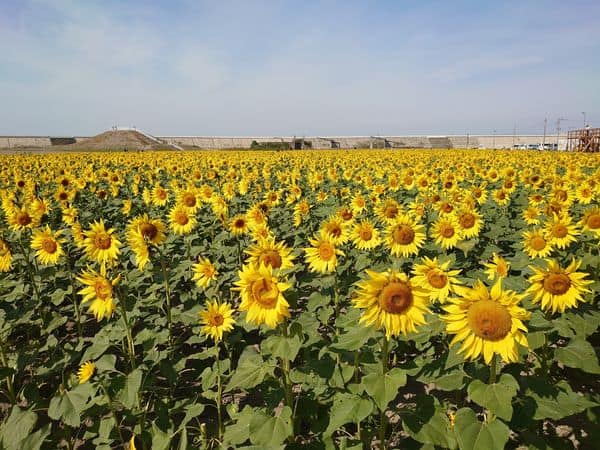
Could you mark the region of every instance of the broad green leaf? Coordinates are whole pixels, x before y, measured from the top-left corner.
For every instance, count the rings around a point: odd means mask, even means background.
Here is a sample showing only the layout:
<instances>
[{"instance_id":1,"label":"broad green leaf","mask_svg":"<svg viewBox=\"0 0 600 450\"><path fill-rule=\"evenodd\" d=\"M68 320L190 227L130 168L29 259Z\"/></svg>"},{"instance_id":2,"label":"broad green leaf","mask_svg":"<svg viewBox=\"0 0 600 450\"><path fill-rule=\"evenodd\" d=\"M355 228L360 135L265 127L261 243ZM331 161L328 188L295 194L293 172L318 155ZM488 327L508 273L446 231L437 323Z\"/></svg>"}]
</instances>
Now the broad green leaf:
<instances>
[{"instance_id":1,"label":"broad green leaf","mask_svg":"<svg viewBox=\"0 0 600 450\"><path fill-rule=\"evenodd\" d=\"M20 450L39 450L42 446L46 438L50 435L51 431L51 424L47 424L47 425L33 433L28 435L21 443Z\"/></svg>"},{"instance_id":2,"label":"broad green leaf","mask_svg":"<svg viewBox=\"0 0 600 450\"><path fill-rule=\"evenodd\" d=\"M330 435L336 430L346 423L357 423L361 421L371 414L373 410L373 406L372 402L357 395L343 393L335 396L333 402L329 415L329 424L324 435Z\"/></svg>"},{"instance_id":3,"label":"broad green leaf","mask_svg":"<svg viewBox=\"0 0 600 450\"><path fill-rule=\"evenodd\" d=\"M65 391L52 398L48 410L48 416L55 420L61 420L66 424L73 427L78 427L80 424L80 415L91 393L89 387L89 383L78 384L73 390Z\"/></svg>"},{"instance_id":4,"label":"broad green leaf","mask_svg":"<svg viewBox=\"0 0 600 450\"><path fill-rule=\"evenodd\" d=\"M248 440L250 433L250 422L256 411L250 406L245 406L243 410L231 418L236 422L228 425L225 429L224 438L225 443L230 444L236 447Z\"/></svg>"},{"instance_id":5,"label":"broad green leaf","mask_svg":"<svg viewBox=\"0 0 600 450\"><path fill-rule=\"evenodd\" d=\"M504 423L497 419L485 423L479 421L474 411L469 408L462 408L456 412L454 429L460 450L478 450L482 449L491 450L503 450L509 438L510 429Z\"/></svg>"},{"instance_id":6,"label":"broad green leaf","mask_svg":"<svg viewBox=\"0 0 600 450\"><path fill-rule=\"evenodd\" d=\"M138 368L131 372L126 378L124 387L118 395L117 399L122 403L125 407L130 409L137 405L138 401L138 395L142 380L143 375L143 371Z\"/></svg>"},{"instance_id":7,"label":"broad green leaf","mask_svg":"<svg viewBox=\"0 0 600 450\"><path fill-rule=\"evenodd\" d=\"M172 437L169 433L162 431L154 422L151 429L152 441L152 450L169 450Z\"/></svg>"},{"instance_id":8,"label":"broad green leaf","mask_svg":"<svg viewBox=\"0 0 600 450\"><path fill-rule=\"evenodd\" d=\"M414 439L423 444L435 445L447 448L452 448L456 445L451 428L450 422L446 413L440 406L438 401L433 397L428 395L424 395L417 398L416 408L409 410L403 417L402 425L404 430Z\"/></svg>"},{"instance_id":9,"label":"broad green leaf","mask_svg":"<svg viewBox=\"0 0 600 450\"><path fill-rule=\"evenodd\" d=\"M473 401L483 407L488 409L494 414L507 421L511 419L513 412L511 400L516 394L519 388L517 381L510 374L503 374L500 378L497 383L491 384L487 384L477 379L471 382L468 387L468 394Z\"/></svg>"},{"instance_id":10,"label":"broad green leaf","mask_svg":"<svg viewBox=\"0 0 600 450\"><path fill-rule=\"evenodd\" d=\"M393 368L384 375L380 373L374 373L364 376L362 380L366 391L375 401L380 410L385 410L389 402L395 398L398 394L398 389L406 384L407 380L407 377L405 372L398 368Z\"/></svg>"},{"instance_id":11,"label":"broad green leaf","mask_svg":"<svg viewBox=\"0 0 600 450\"><path fill-rule=\"evenodd\" d=\"M227 385L225 390L228 391L239 388L242 389L247 389L255 387L262 382L267 375L273 375L274 369L272 365L266 363L261 356L251 347L248 346L240 358L239 363Z\"/></svg>"},{"instance_id":12,"label":"broad green leaf","mask_svg":"<svg viewBox=\"0 0 600 450\"><path fill-rule=\"evenodd\" d=\"M378 333L371 327L357 326L342 334L336 337L331 347L337 349L351 351L356 351L364 347L365 343L371 338L375 337Z\"/></svg>"},{"instance_id":13,"label":"broad green leaf","mask_svg":"<svg viewBox=\"0 0 600 450\"><path fill-rule=\"evenodd\" d=\"M531 388L526 391L526 394L533 398L537 406L534 414L533 419L537 420L548 419L559 420L563 418L583 411L589 408L598 406L598 403L589 400L583 396L573 392L571 388L566 381L561 381L556 384L552 385L540 383L532 383Z\"/></svg>"},{"instance_id":14,"label":"broad green leaf","mask_svg":"<svg viewBox=\"0 0 600 450\"><path fill-rule=\"evenodd\" d=\"M566 347L560 348L555 351L555 354L558 361L569 367L577 368L589 373L596 374L600 374L600 366L598 362L598 358L591 344L586 340L579 338L573 338Z\"/></svg>"},{"instance_id":15,"label":"broad green leaf","mask_svg":"<svg viewBox=\"0 0 600 450\"><path fill-rule=\"evenodd\" d=\"M250 439L253 444L269 447L281 445L293 432L291 417L291 410L287 405L281 409L279 416L274 417L267 414L262 411L257 411L250 421L249 431Z\"/></svg>"},{"instance_id":16,"label":"broad green leaf","mask_svg":"<svg viewBox=\"0 0 600 450\"><path fill-rule=\"evenodd\" d=\"M37 421L37 416L35 412L27 410L24 410L17 406L13 406L10 415L0 429L0 441L7 450L20 450L22 447L22 442L30 433Z\"/></svg>"},{"instance_id":17,"label":"broad green leaf","mask_svg":"<svg viewBox=\"0 0 600 450\"><path fill-rule=\"evenodd\" d=\"M297 335L289 337L279 336L271 336L263 341L261 345L261 349L263 353L272 355L278 358L285 359L292 361L295 359L302 344L301 340Z\"/></svg>"}]
</instances>

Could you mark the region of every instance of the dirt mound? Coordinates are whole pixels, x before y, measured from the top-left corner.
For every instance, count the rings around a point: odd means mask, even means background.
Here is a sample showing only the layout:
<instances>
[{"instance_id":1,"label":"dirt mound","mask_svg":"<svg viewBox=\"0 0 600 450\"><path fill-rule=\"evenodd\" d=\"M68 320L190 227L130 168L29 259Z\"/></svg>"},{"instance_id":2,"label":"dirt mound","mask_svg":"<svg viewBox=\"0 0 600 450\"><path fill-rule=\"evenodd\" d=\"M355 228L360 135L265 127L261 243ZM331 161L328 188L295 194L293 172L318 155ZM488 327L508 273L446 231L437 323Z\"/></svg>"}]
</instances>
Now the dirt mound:
<instances>
[{"instance_id":1,"label":"dirt mound","mask_svg":"<svg viewBox=\"0 0 600 450\"><path fill-rule=\"evenodd\" d=\"M91 138L79 141L73 144L56 146L49 147L54 151L58 150L77 151L110 150L144 150L167 149L172 149L173 146L156 138L152 138L140 132L133 130L117 130L115 131L107 131Z\"/></svg>"}]
</instances>

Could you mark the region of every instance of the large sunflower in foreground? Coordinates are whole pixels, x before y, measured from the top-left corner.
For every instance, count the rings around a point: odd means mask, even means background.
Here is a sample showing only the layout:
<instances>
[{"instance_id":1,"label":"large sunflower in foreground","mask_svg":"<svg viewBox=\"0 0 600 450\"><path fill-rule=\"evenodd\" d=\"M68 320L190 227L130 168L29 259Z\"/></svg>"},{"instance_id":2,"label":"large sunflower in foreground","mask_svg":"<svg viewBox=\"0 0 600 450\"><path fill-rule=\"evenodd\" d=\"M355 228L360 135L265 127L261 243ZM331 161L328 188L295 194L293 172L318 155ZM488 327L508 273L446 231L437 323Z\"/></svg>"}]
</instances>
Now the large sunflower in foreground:
<instances>
[{"instance_id":1,"label":"large sunflower in foreground","mask_svg":"<svg viewBox=\"0 0 600 450\"><path fill-rule=\"evenodd\" d=\"M570 216L566 215L561 216L554 214L552 219L545 223L545 228L551 240L551 243L559 249L563 249L567 247L572 243L577 241L577 236L580 234L578 225L572 224L572 220Z\"/></svg>"},{"instance_id":2,"label":"large sunflower in foreground","mask_svg":"<svg viewBox=\"0 0 600 450\"><path fill-rule=\"evenodd\" d=\"M385 328L386 338L398 335L416 331L418 326L425 324L425 316L429 311L427 293L412 282L406 274L389 270L382 273L368 270L366 272L369 278L356 283L357 289L356 296L353 300L354 307L365 310L359 321L369 326L373 325L377 328Z\"/></svg>"},{"instance_id":3,"label":"large sunflower in foreground","mask_svg":"<svg viewBox=\"0 0 600 450\"><path fill-rule=\"evenodd\" d=\"M530 286L525 293L533 296L532 303L541 303L541 308L546 311L557 312L561 313L570 308L577 306L578 302L584 301L583 294L590 291L585 287L594 281L583 279L589 274L582 272L576 272L582 263L573 259L567 268L561 268L559 264L556 260L546 260L546 268L541 268L533 266L529 266L534 273L529 279Z\"/></svg>"},{"instance_id":4,"label":"large sunflower in foreground","mask_svg":"<svg viewBox=\"0 0 600 450\"><path fill-rule=\"evenodd\" d=\"M120 252L119 248L120 244L115 235L115 230L111 228L107 230L102 219L98 222L93 222L90 230L84 232L85 237L84 242L84 247L88 258L95 260L102 264L116 260Z\"/></svg>"},{"instance_id":5,"label":"large sunflower in foreground","mask_svg":"<svg viewBox=\"0 0 600 450\"><path fill-rule=\"evenodd\" d=\"M399 215L396 219L396 221L387 227L385 244L390 250L392 255L399 257L407 257L417 254L424 243L426 238L424 231L424 226L418 223L410 217L406 215Z\"/></svg>"},{"instance_id":6,"label":"large sunflower in foreground","mask_svg":"<svg viewBox=\"0 0 600 450\"><path fill-rule=\"evenodd\" d=\"M80 275L77 280L86 286L78 292L83 298L82 303L91 302L88 310L96 316L97 321L101 321L105 317L111 317L114 311L115 307L113 299L113 286L117 284L120 278L118 277L113 280L109 280L106 275L105 265L103 263L99 273L93 270L89 269Z\"/></svg>"},{"instance_id":7,"label":"large sunflower in foreground","mask_svg":"<svg viewBox=\"0 0 600 450\"><path fill-rule=\"evenodd\" d=\"M150 219L147 214L142 215L131 220L128 226L127 235L127 240L130 247L134 253L139 270L142 271L149 261L150 257L150 245L159 245L164 242L166 238L165 231L165 225L159 219Z\"/></svg>"},{"instance_id":8,"label":"large sunflower in foreground","mask_svg":"<svg viewBox=\"0 0 600 450\"><path fill-rule=\"evenodd\" d=\"M200 320L202 327L201 334L209 336L216 342L222 341L224 332L232 331L235 321L232 316L234 311L229 303L225 302L220 304L216 301L210 302L210 300L207 304L206 308L199 312Z\"/></svg>"},{"instance_id":9,"label":"large sunflower in foreground","mask_svg":"<svg viewBox=\"0 0 600 450\"><path fill-rule=\"evenodd\" d=\"M239 273L240 280L235 283L236 287L232 289L239 291L242 300L238 310L243 311L247 311L247 321L260 325L264 323L270 328L274 328L286 318L290 316L288 303L284 297L283 292L291 287L289 283L281 282L273 274L271 266L262 265L246 264Z\"/></svg>"},{"instance_id":10,"label":"large sunflower in foreground","mask_svg":"<svg viewBox=\"0 0 600 450\"><path fill-rule=\"evenodd\" d=\"M42 230L35 230L33 233L30 247L36 251L36 255L42 264L47 265L56 264L63 253L62 244L66 241L60 238L61 230L53 233L49 226L47 226Z\"/></svg>"},{"instance_id":11,"label":"large sunflower in foreground","mask_svg":"<svg viewBox=\"0 0 600 450\"><path fill-rule=\"evenodd\" d=\"M457 298L451 298L448 304L443 307L447 314L441 317L446 323L446 332L454 335L450 345L452 346L462 341L459 353L463 353L466 359L475 360L482 354L487 365L491 363L494 354L498 354L505 362L516 362L518 358L518 344L528 347L526 335L527 329L522 320L529 320L530 314L518 304L524 297L512 291L502 289L500 278L489 291L481 280L477 280L473 288L457 287Z\"/></svg>"}]
</instances>

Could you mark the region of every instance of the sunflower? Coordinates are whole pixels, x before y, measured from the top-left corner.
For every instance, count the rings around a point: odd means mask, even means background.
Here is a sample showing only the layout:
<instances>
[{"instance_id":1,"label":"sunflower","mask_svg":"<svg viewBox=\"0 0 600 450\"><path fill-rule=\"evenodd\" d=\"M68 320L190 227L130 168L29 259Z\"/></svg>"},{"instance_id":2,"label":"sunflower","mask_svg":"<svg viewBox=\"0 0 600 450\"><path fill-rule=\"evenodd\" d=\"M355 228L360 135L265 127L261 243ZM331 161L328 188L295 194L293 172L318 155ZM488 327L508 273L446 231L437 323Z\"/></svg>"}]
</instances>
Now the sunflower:
<instances>
[{"instance_id":1,"label":"sunflower","mask_svg":"<svg viewBox=\"0 0 600 450\"><path fill-rule=\"evenodd\" d=\"M350 206L355 215L359 215L360 214L365 210L366 206L366 199L359 193L358 193L352 197L350 204Z\"/></svg>"},{"instance_id":2,"label":"sunflower","mask_svg":"<svg viewBox=\"0 0 600 450\"><path fill-rule=\"evenodd\" d=\"M432 226L431 235L435 240L436 243L446 250L454 248L463 237L461 227L455 215L445 215L437 219Z\"/></svg>"},{"instance_id":3,"label":"sunflower","mask_svg":"<svg viewBox=\"0 0 600 450\"><path fill-rule=\"evenodd\" d=\"M437 258L431 259L427 257L423 257L422 264L415 264L413 270L413 275L412 282L426 291L430 300L444 302L450 294L455 292L455 287L461 283L456 277L460 272L460 270L450 270L451 260L441 264L438 263Z\"/></svg>"},{"instance_id":4,"label":"sunflower","mask_svg":"<svg viewBox=\"0 0 600 450\"><path fill-rule=\"evenodd\" d=\"M547 233L542 229L539 228L523 232L523 239L522 243L524 251L532 258L544 258L550 254L553 248L547 236Z\"/></svg>"},{"instance_id":5,"label":"sunflower","mask_svg":"<svg viewBox=\"0 0 600 450\"><path fill-rule=\"evenodd\" d=\"M600 237L600 207L594 207L589 209L585 210L583 216L581 220L582 229L583 231L592 232L596 234L596 236Z\"/></svg>"},{"instance_id":6,"label":"sunflower","mask_svg":"<svg viewBox=\"0 0 600 450\"><path fill-rule=\"evenodd\" d=\"M215 301L207 303L206 308L199 312L200 320L201 326L202 324L201 334L209 336L217 343L221 341L224 333L232 330L235 323L235 321L232 316L234 311L229 303L225 302L219 304L215 299Z\"/></svg>"},{"instance_id":7,"label":"sunflower","mask_svg":"<svg viewBox=\"0 0 600 450\"><path fill-rule=\"evenodd\" d=\"M478 236L481 230L483 223L482 216L477 211L472 209L464 210L458 212L457 216L457 220L459 224L461 233L463 238L468 239L474 238Z\"/></svg>"},{"instance_id":8,"label":"sunflower","mask_svg":"<svg viewBox=\"0 0 600 450\"><path fill-rule=\"evenodd\" d=\"M577 201L581 204L590 204L594 198L595 195L593 187L588 183L586 182L577 187L576 192L576 197Z\"/></svg>"},{"instance_id":9,"label":"sunflower","mask_svg":"<svg viewBox=\"0 0 600 450\"><path fill-rule=\"evenodd\" d=\"M362 280L356 283L357 289L353 303L356 308L365 309L358 323L364 323L368 326L374 325L377 329L384 328L388 339L401 333L405 335L411 332L415 332L418 326L425 324L425 314L429 313L427 293L416 285L406 274L393 271L378 272L367 270L368 279Z\"/></svg>"},{"instance_id":10,"label":"sunflower","mask_svg":"<svg viewBox=\"0 0 600 450\"><path fill-rule=\"evenodd\" d=\"M492 256L492 262L488 263L484 263L484 267L486 267L485 273L490 281L493 281L497 278L505 278L508 276L510 269L510 263L503 258L503 257L498 255L494 252Z\"/></svg>"},{"instance_id":11,"label":"sunflower","mask_svg":"<svg viewBox=\"0 0 600 450\"><path fill-rule=\"evenodd\" d=\"M540 209L536 206L529 206L523 211L522 216L523 218L528 225L538 225L540 221L539 218L541 214L541 213Z\"/></svg>"},{"instance_id":12,"label":"sunflower","mask_svg":"<svg viewBox=\"0 0 600 450\"><path fill-rule=\"evenodd\" d=\"M244 215L235 215L231 220L229 225L229 229L231 233L235 236L239 236L244 234L248 232L249 227L249 223Z\"/></svg>"},{"instance_id":13,"label":"sunflower","mask_svg":"<svg viewBox=\"0 0 600 450\"><path fill-rule=\"evenodd\" d=\"M337 263L337 256L345 255L341 250L337 249L332 241L322 234L320 236L313 238L309 238L310 247L304 248L305 252L305 259L309 266L309 271L314 272L327 273L332 272L336 269Z\"/></svg>"},{"instance_id":14,"label":"sunflower","mask_svg":"<svg viewBox=\"0 0 600 450\"><path fill-rule=\"evenodd\" d=\"M122 208L121 210L124 215L128 217L131 212L131 208L132 210L133 203L131 199L124 199L122 202Z\"/></svg>"},{"instance_id":15,"label":"sunflower","mask_svg":"<svg viewBox=\"0 0 600 450\"><path fill-rule=\"evenodd\" d=\"M102 263L100 273L90 269L80 275L77 280L86 286L78 292L83 298L82 303L92 302L89 308L89 312L93 313L97 320L100 321L105 317L111 317L114 311L115 307L113 300L113 286L118 283L120 276L113 280L107 279L105 265Z\"/></svg>"},{"instance_id":16,"label":"sunflower","mask_svg":"<svg viewBox=\"0 0 600 450\"><path fill-rule=\"evenodd\" d=\"M54 233L47 224L44 230L34 230L31 241L31 248L36 250L36 255L42 264L47 265L52 265L57 263L59 259L64 253L62 246L65 242L65 240L59 237L62 231L60 230Z\"/></svg>"},{"instance_id":17,"label":"sunflower","mask_svg":"<svg viewBox=\"0 0 600 450\"><path fill-rule=\"evenodd\" d=\"M294 226L297 227L303 222L304 218L309 216L311 205L306 200L302 200L294 206Z\"/></svg>"},{"instance_id":18,"label":"sunflower","mask_svg":"<svg viewBox=\"0 0 600 450\"><path fill-rule=\"evenodd\" d=\"M294 267L293 261L294 257L291 253L291 249L286 246L284 242L276 242L274 238L265 238L260 240L245 251L249 255L248 262L257 265L263 264L270 266L274 269L286 270Z\"/></svg>"},{"instance_id":19,"label":"sunflower","mask_svg":"<svg viewBox=\"0 0 600 450\"><path fill-rule=\"evenodd\" d=\"M84 242L85 251L89 259L93 259L101 263L111 262L117 259L120 252L119 248L121 244L115 235L115 230L111 228L107 230L102 219L99 222L95 221L92 224L90 230L84 232L85 237Z\"/></svg>"},{"instance_id":20,"label":"sunflower","mask_svg":"<svg viewBox=\"0 0 600 450\"><path fill-rule=\"evenodd\" d=\"M151 192L151 201L154 206L163 206L167 204L169 196L168 191L159 184L156 184L153 188Z\"/></svg>"},{"instance_id":21,"label":"sunflower","mask_svg":"<svg viewBox=\"0 0 600 450\"><path fill-rule=\"evenodd\" d=\"M546 259L546 268L541 268L533 266L529 266L534 273L529 279L530 286L525 293L533 296L532 303L541 303L541 308L545 311L558 312L562 313L567 309L572 308L577 306L578 302L584 302L583 294L591 291L585 287L593 282L584 279L588 274L576 271L582 263L573 259L567 268L561 268L559 264L556 260Z\"/></svg>"},{"instance_id":22,"label":"sunflower","mask_svg":"<svg viewBox=\"0 0 600 450\"><path fill-rule=\"evenodd\" d=\"M23 230L27 228L31 229L37 227L41 220L41 216L34 213L27 208L14 208L14 209L8 218L8 222L11 227L14 231L19 231Z\"/></svg>"},{"instance_id":23,"label":"sunflower","mask_svg":"<svg viewBox=\"0 0 600 450\"><path fill-rule=\"evenodd\" d=\"M177 234L183 235L191 233L196 224L196 220L195 216L191 215L186 208L180 205L176 205L170 210L169 215L169 221L171 229Z\"/></svg>"},{"instance_id":24,"label":"sunflower","mask_svg":"<svg viewBox=\"0 0 600 450\"><path fill-rule=\"evenodd\" d=\"M141 272L149 261L150 253L150 245L158 246L164 242L166 238L165 233L165 225L159 219L150 219L146 213L133 219L128 223L127 240L129 245L136 257L138 268Z\"/></svg>"},{"instance_id":25,"label":"sunflower","mask_svg":"<svg viewBox=\"0 0 600 450\"><path fill-rule=\"evenodd\" d=\"M577 241L576 236L580 234L577 224L572 224L572 220L570 216L566 215L561 216L554 214L552 219L548 220L545 225L545 229L549 236L553 245L560 249L563 249L567 247L572 243Z\"/></svg>"},{"instance_id":26,"label":"sunflower","mask_svg":"<svg viewBox=\"0 0 600 450\"><path fill-rule=\"evenodd\" d=\"M386 199L375 208L375 213L380 220L385 224L390 224L395 222L397 218L401 215L401 208L397 201L391 198Z\"/></svg>"},{"instance_id":27,"label":"sunflower","mask_svg":"<svg viewBox=\"0 0 600 450\"><path fill-rule=\"evenodd\" d=\"M242 301L239 307L240 311L247 311L247 321L260 325L264 323L270 328L274 328L286 318L290 316L288 303L284 297L283 292L292 286L288 283L280 282L277 277L273 275L272 267L264 265L257 266L253 264L246 264L239 273L240 280L236 282L233 290L240 291Z\"/></svg>"},{"instance_id":28,"label":"sunflower","mask_svg":"<svg viewBox=\"0 0 600 450\"><path fill-rule=\"evenodd\" d=\"M182 206L188 209L191 214L195 214L200 207L200 202L199 193L194 189L188 189L184 190L180 190L177 195L177 204Z\"/></svg>"},{"instance_id":29,"label":"sunflower","mask_svg":"<svg viewBox=\"0 0 600 450\"><path fill-rule=\"evenodd\" d=\"M94 373L96 368L95 364L90 361L82 363L77 373L77 375L80 384L84 383L90 380Z\"/></svg>"},{"instance_id":30,"label":"sunflower","mask_svg":"<svg viewBox=\"0 0 600 450\"><path fill-rule=\"evenodd\" d=\"M462 287L457 288L457 298L450 298L449 303L443 307L446 313L442 318L446 323L446 332L455 335L450 343L451 347L462 341L459 353L464 353L465 359L474 360L483 355L486 364L490 364L495 353L500 355L503 360L510 363L518 361L518 344L528 347L526 335L527 329L522 320L529 320L530 314L518 304L524 297L512 291L502 289L501 280L499 278L490 290L485 286L481 280L477 280L472 288Z\"/></svg>"},{"instance_id":31,"label":"sunflower","mask_svg":"<svg viewBox=\"0 0 600 450\"><path fill-rule=\"evenodd\" d=\"M390 250L392 255L399 257L407 257L418 254L419 250L424 244L426 237L424 231L424 226L418 223L410 217L406 215L399 215L394 223L390 224L386 230L385 244Z\"/></svg>"},{"instance_id":32,"label":"sunflower","mask_svg":"<svg viewBox=\"0 0 600 450\"><path fill-rule=\"evenodd\" d=\"M7 243L0 237L0 272L9 272L12 267L12 255Z\"/></svg>"},{"instance_id":33,"label":"sunflower","mask_svg":"<svg viewBox=\"0 0 600 450\"><path fill-rule=\"evenodd\" d=\"M341 217L337 216L331 216L321 224L320 232L322 236L323 236L329 240L335 245L342 245L346 243L350 237L348 225Z\"/></svg>"},{"instance_id":34,"label":"sunflower","mask_svg":"<svg viewBox=\"0 0 600 450\"><path fill-rule=\"evenodd\" d=\"M193 279L200 288L204 288L208 287L211 282L217 279L218 272L215 267L208 258L202 258L200 261L192 266L193 275Z\"/></svg>"},{"instance_id":35,"label":"sunflower","mask_svg":"<svg viewBox=\"0 0 600 450\"><path fill-rule=\"evenodd\" d=\"M78 221L79 212L78 211L75 207L71 206L62 209L62 221L66 224L71 226L72 225Z\"/></svg>"},{"instance_id":36,"label":"sunflower","mask_svg":"<svg viewBox=\"0 0 600 450\"><path fill-rule=\"evenodd\" d=\"M356 248L360 250L370 250L380 245L381 241L379 234L379 230L368 220L364 220L359 223L355 224L350 236Z\"/></svg>"}]
</instances>

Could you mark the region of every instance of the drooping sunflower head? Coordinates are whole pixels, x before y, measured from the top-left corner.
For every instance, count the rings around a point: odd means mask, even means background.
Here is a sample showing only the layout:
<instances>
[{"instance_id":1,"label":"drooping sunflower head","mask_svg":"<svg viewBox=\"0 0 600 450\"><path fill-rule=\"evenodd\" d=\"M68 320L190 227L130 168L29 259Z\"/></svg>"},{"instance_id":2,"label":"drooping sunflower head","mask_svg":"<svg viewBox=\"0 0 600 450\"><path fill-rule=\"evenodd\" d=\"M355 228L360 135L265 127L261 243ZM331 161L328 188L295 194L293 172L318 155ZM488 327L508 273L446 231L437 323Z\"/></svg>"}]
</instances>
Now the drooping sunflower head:
<instances>
[{"instance_id":1,"label":"drooping sunflower head","mask_svg":"<svg viewBox=\"0 0 600 450\"><path fill-rule=\"evenodd\" d=\"M429 313L427 293L410 280L406 274L390 270L383 272L378 272L366 270L368 278L356 283L357 289L353 301L354 307L365 310L360 319L360 323L378 328L384 328L387 338L416 331L417 327L425 323L425 314Z\"/></svg>"},{"instance_id":2,"label":"drooping sunflower head","mask_svg":"<svg viewBox=\"0 0 600 450\"><path fill-rule=\"evenodd\" d=\"M562 313L566 310L577 306L578 302L586 301L582 295L589 292L588 285L592 283L592 280L586 280L587 273L577 271L581 264L581 261L572 260L568 267L562 269L558 261L549 259L545 261L546 267L529 266L534 273L529 279L530 286L525 293L533 296L532 303L540 303L543 310L554 313L558 312Z\"/></svg>"},{"instance_id":3,"label":"drooping sunflower head","mask_svg":"<svg viewBox=\"0 0 600 450\"><path fill-rule=\"evenodd\" d=\"M494 354L498 354L506 362L518 362L518 345L528 346L526 335L527 329L523 322L529 319L530 314L518 304L523 298L515 292L503 289L499 278L490 290L478 279L472 288L462 287L457 287L457 297L450 298L449 303L443 307L446 313L442 318L446 323L446 332L454 335L450 346L462 342L459 352L464 354L465 358L475 360L482 354L486 364L490 364Z\"/></svg>"},{"instance_id":4,"label":"drooping sunflower head","mask_svg":"<svg viewBox=\"0 0 600 450\"><path fill-rule=\"evenodd\" d=\"M216 300L207 302L206 308L199 312L200 320L201 326L202 324L201 334L211 337L215 342L220 342L223 338L224 333L232 330L235 323L233 316L234 310L229 303L225 302L219 304Z\"/></svg>"}]
</instances>

